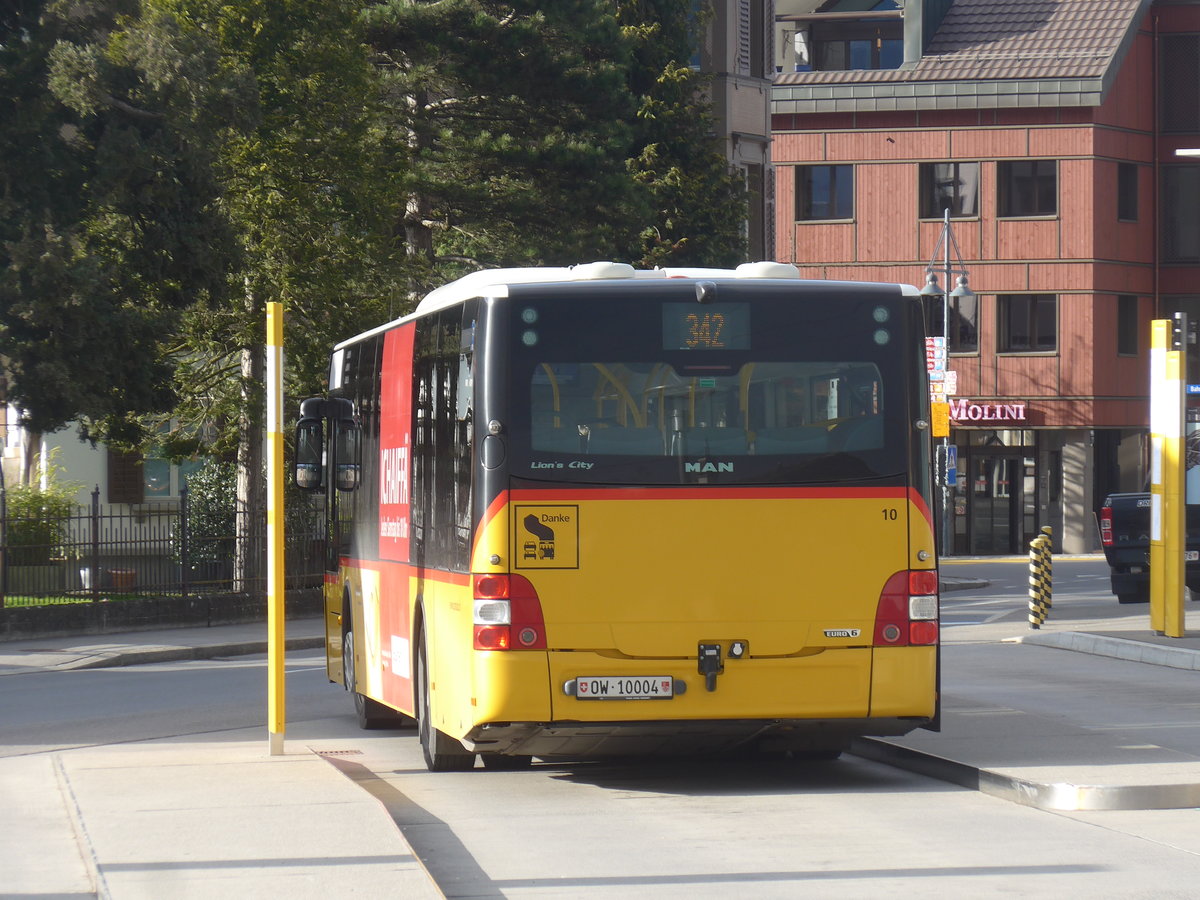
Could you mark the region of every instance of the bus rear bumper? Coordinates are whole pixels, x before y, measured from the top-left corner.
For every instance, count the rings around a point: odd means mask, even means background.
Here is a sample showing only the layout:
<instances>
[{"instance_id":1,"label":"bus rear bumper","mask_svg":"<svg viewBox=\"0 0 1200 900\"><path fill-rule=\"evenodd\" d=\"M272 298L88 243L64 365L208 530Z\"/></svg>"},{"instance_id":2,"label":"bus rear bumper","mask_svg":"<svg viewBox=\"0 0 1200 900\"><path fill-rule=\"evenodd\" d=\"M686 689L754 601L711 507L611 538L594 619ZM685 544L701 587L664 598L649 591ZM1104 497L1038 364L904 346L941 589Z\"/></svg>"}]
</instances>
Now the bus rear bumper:
<instances>
[{"instance_id":1,"label":"bus rear bumper","mask_svg":"<svg viewBox=\"0 0 1200 900\"><path fill-rule=\"evenodd\" d=\"M737 720L603 722L491 723L475 727L462 741L475 752L536 756L542 758L572 758L641 755L681 755L724 752L750 746L766 751L818 752L844 749L855 736L901 736L931 721L923 716L886 718Z\"/></svg>"}]
</instances>

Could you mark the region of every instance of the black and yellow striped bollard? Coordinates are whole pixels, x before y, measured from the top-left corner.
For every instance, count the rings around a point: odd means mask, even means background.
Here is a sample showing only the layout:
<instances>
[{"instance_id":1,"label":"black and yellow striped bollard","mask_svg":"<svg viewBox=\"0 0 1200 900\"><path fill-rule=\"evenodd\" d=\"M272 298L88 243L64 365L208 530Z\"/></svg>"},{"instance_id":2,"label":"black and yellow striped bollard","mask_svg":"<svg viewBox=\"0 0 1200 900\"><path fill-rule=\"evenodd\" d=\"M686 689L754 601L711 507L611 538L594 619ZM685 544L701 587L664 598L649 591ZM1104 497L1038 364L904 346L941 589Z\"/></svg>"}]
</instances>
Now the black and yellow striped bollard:
<instances>
[{"instance_id":1,"label":"black and yellow striped bollard","mask_svg":"<svg viewBox=\"0 0 1200 900\"><path fill-rule=\"evenodd\" d=\"M1029 621L1031 629L1039 629L1052 605L1052 529L1048 526L1042 526L1040 534L1030 542L1029 563L1030 568L1029 581Z\"/></svg>"}]
</instances>

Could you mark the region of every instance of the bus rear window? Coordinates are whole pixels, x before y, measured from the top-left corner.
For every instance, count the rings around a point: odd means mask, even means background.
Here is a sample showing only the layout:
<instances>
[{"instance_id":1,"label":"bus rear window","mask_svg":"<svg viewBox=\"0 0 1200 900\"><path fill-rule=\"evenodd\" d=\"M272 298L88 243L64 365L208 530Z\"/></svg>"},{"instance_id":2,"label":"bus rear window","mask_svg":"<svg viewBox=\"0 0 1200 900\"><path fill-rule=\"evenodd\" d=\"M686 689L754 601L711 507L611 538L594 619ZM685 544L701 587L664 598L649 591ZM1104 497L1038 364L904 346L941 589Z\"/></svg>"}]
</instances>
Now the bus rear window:
<instances>
[{"instance_id":1,"label":"bus rear window","mask_svg":"<svg viewBox=\"0 0 1200 900\"><path fill-rule=\"evenodd\" d=\"M749 362L741 364L693 366L656 362L583 361L572 363L540 363L534 368L530 386L530 450L537 452L588 456L697 457L808 455L875 449L883 446L884 389L880 372L872 362Z\"/></svg>"}]
</instances>

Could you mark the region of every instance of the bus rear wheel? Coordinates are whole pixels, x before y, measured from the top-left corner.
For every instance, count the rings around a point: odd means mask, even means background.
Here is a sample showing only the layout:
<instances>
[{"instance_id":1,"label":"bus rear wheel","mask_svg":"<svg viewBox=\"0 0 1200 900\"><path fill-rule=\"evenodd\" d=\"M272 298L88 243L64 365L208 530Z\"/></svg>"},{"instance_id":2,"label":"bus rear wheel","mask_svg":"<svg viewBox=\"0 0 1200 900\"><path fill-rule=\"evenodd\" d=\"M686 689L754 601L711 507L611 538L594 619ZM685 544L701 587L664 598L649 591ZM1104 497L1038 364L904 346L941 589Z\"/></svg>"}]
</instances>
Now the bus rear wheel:
<instances>
[{"instance_id":1,"label":"bus rear wheel","mask_svg":"<svg viewBox=\"0 0 1200 900\"><path fill-rule=\"evenodd\" d=\"M343 673L343 685L351 694L354 702L357 725L364 730L397 729L413 725L412 719L358 692L357 688L353 630L347 629L343 635L342 653Z\"/></svg>"},{"instance_id":2,"label":"bus rear wheel","mask_svg":"<svg viewBox=\"0 0 1200 900\"><path fill-rule=\"evenodd\" d=\"M422 632L416 663L418 710L418 732L424 758L428 769L435 772L466 771L474 768L475 754L468 750L457 740L442 732L433 725L431 714L431 692L424 636Z\"/></svg>"}]
</instances>

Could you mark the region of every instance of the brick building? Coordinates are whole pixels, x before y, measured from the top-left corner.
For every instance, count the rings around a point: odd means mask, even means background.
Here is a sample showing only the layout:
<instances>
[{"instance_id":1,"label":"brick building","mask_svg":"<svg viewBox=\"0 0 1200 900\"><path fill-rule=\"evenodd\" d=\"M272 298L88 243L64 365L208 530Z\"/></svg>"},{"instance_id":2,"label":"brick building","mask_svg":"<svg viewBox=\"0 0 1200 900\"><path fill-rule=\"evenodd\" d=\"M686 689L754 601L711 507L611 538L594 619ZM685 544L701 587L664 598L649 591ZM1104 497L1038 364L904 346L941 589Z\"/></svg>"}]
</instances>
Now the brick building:
<instances>
[{"instance_id":1,"label":"brick building","mask_svg":"<svg viewBox=\"0 0 1200 900\"><path fill-rule=\"evenodd\" d=\"M776 259L794 262L808 276L924 284L931 261L942 282L944 210L975 295L950 299L949 368L957 377L950 442L957 448L959 480L952 493L949 553L980 555L1022 552L1042 524L1054 526L1056 548L1075 553L1099 547L1092 513L1108 491L1141 489L1144 482L1148 416L1148 321L1183 309L1200 322L1200 161L1176 155L1176 150L1200 147L1200 2L1133 0L906 0L777 0L772 126L776 190ZM932 333L942 333L940 300L930 308Z\"/></svg>"}]
</instances>

